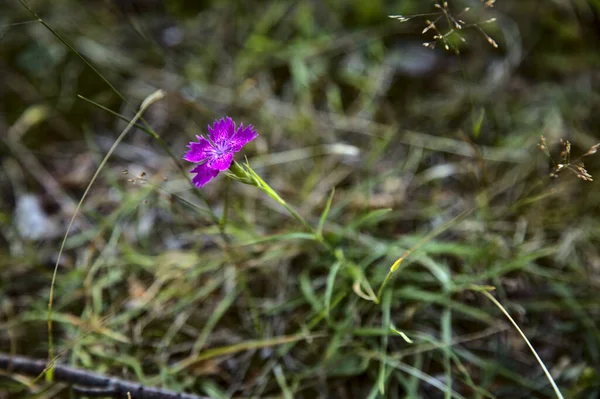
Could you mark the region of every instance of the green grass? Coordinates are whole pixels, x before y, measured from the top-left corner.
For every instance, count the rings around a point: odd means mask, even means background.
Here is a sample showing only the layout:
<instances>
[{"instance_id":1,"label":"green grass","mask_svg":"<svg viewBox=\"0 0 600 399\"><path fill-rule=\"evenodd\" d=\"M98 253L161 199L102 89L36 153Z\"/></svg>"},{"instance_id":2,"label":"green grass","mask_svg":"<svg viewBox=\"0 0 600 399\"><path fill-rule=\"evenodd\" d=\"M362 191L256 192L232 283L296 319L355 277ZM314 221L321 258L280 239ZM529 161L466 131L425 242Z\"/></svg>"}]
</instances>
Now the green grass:
<instances>
[{"instance_id":1,"label":"green grass","mask_svg":"<svg viewBox=\"0 0 600 399\"><path fill-rule=\"evenodd\" d=\"M496 50L476 28L464 29L465 44L450 34L446 42L461 51L445 52L441 41L433 51L435 67L421 76L408 76L400 61L420 55L404 45L432 41L432 32L421 35L427 16L402 23L386 16L441 12L436 28L447 33L447 14L423 2L345 2L273 1L247 6L232 2L194 3L172 0L162 9L120 9L110 2L52 2L28 2L31 11L16 1L0 19L0 127L7 132L0 140L0 317L0 351L37 357L58 356L60 362L157 386L215 397L348 398L456 398L595 397L599 394L600 338L598 295L598 184L577 178L576 168L548 177L561 161L560 137L572 142L572 162L597 142L598 76L598 35L587 32L593 10L583 4L574 5L580 19L550 2L539 9L515 0L499 0L493 9L476 7L463 17L471 23L497 17L499 22L480 26L501 46ZM191 186L187 163L180 159L188 142L223 114L254 125L261 136L235 158L257 172L254 187L222 175L199 191ZM14 209L25 193L38 194L60 231L40 241L21 236ZM0 390L12 390L14 397L34 397L53 382L7 374L0 379ZM598 175L598 160L591 154L583 158L592 177ZM544 134L555 165L536 146ZM66 388L54 386L54 397L71 397ZM179 34L182 40L168 45L164 36ZM464 4L456 0L448 12L457 14ZM139 105L160 88L165 94ZM502 76L492 74L494 66L504 65Z\"/></svg>"}]
</instances>

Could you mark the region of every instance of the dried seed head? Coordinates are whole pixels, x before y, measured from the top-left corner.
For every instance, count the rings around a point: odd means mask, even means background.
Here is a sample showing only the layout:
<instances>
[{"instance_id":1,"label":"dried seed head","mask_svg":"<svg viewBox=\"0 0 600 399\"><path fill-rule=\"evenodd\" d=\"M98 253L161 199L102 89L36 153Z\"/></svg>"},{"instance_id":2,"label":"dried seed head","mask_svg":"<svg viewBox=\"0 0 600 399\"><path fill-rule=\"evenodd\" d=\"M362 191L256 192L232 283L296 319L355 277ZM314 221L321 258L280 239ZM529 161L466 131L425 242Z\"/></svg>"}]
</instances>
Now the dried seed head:
<instances>
[{"instance_id":1,"label":"dried seed head","mask_svg":"<svg viewBox=\"0 0 600 399\"><path fill-rule=\"evenodd\" d=\"M585 181L593 181L592 177L585 168L583 163L581 163L575 167L577 177Z\"/></svg>"},{"instance_id":2,"label":"dried seed head","mask_svg":"<svg viewBox=\"0 0 600 399\"><path fill-rule=\"evenodd\" d=\"M498 45L490 36L486 35L487 40L494 48L498 48Z\"/></svg>"},{"instance_id":3,"label":"dried seed head","mask_svg":"<svg viewBox=\"0 0 600 399\"><path fill-rule=\"evenodd\" d=\"M558 177L558 175L563 169L567 169L574 173L578 178L587 181L593 181L592 175L586 170L583 162L578 161L585 156L594 154L600 146L600 143L594 145L584 154L575 161L571 161L571 151L572 147L570 142L561 138L560 141L562 148L560 155L562 159L560 163L556 164L550 174L551 177ZM541 135L538 147L545 152L548 157L554 162L548 150L545 138Z\"/></svg>"},{"instance_id":4,"label":"dried seed head","mask_svg":"<svg viewBox=\"0 0 600 399\"><path fill-rule=\"evenodd\" d=\"M538 148L543 151L546 152L548 149L545 137L542 135L541 137L540 135L540 140L537 145L538 145Z\"/></svg>"},{"instance_id":5,"label":"dried seed head","mask_svg":"<svg viewBox=\"0 0 600 399\"><path fill-rule=\"evenodd\" d=\"M564 141L561 138L560 141L563 146L563 150L562 150L560 155L563 159L567 159L570 155L571 149L571 144L568 140Z\"/></svg>"},{"instance_id":6,"label":"dried seed head","mask_svg":"<svg viewBox=\"0 0 600 399\"><path fill-rule=\"evenodd\" d=\"M427 26L422 32L422 35L431 29L435 29L435 24L432 22L428 20L426 20Z\"/></svg>"},{"instance_id":7,"label":"dried seed head","mask_svg":"<svg viewBox=\"0 0 600 399\"><path fill-rule=\"evenodd\" d=\"M470 7L466 7L457 15L453 15L448 1L436 0L433 5L438 11L434 12L435 18L433 21L424 18L427 26L422 30L421 34L424 34L431 30L435 31L434 42L442 41L446 50L454 50L458 55L459 49L451 43L450 36L455 35L464 43L467 41L461 36L459 32L469 28L474 28L480 31L491 45L495 48L500 47L494 39L487 35L480 25L484 23L494 22L497 18L491 18L484 22L476 23L468 23L458 17L470 11ZM404 22L424 14L407 17L402 15L389 15L389 17ZM484 7L492 7L496 0L481 0ZM423 46L434 49L436 43L428 42L424 42ZM443 25L438 27L436 24Z\"/></svg>"},{"instance_id":8,"label":"dried seed head","mask_svg":"<svg viewBox=\"0 0 600 399\"><path fill-rule=\"evenodd\" d=\"M389 18L395 19L401 22L405 22L409 20L411 18L404 17L406 16L398 15L388 15Z\"/></svg>"},{"instance_id":9,"label":"dried seed head","mask_svg":"<svg viewBox=\"0 0 600 399\"><path fill-rule=\"evenodd\" d=\"M595 154L600 146L600 143L594 145L582 156L587 156Z\"/></svg>"}]
</instances>

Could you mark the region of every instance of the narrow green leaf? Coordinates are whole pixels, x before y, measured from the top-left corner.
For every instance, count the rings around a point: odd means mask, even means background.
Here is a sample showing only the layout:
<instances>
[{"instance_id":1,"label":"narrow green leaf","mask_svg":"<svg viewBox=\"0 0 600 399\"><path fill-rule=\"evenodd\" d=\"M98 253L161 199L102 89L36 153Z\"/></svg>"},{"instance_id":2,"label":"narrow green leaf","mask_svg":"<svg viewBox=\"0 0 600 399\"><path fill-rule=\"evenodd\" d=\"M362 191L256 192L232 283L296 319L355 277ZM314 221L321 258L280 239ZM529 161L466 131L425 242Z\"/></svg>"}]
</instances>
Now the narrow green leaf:
<instances>
[{"instance_id":1,"label":"narrow green leaf","mask_svg":"<svg viewBox=\"0 0 600 399\"><path fill-rule=\"evenodd\" d=\"M281 367L278 363L274 368L273 371L275 375L276 379L276 380L282 391L284 399L293 399L294 396L287 383Z\"/></svg>"},{"instance_id":2,"label":"narrow green leaf","mask_svg":"<svg viewBox=\"0 0 600 399\"><path fill-rule=\"evenodd\" d=\"M442 311L441 320L443 347L443 352L444 356L443 361L445 374L446 384L445 399L452 399L452 379L451 356L452 334L452 316L450 307L448 306Z\"/></svg>"},{"instance_id":3,"label":"narrow green leaf","mask_svg":"<svg viewBox=\"0 0 600 399\"><path fill-rule=\"evenodd\" d=\"M342 263L338 261L333 264L328 275L327 282L325 297L325 305L326 317L329 318L330 307L331 303L331 299L335 282L335 279Z\"/></svg>"},{"instance_id":4,"label":"narrow green leaf","mask_svg":"<svg viewBox=\"0 0 600 399\"><path fill-rule=\"evenodd\" d=\"M126 122L130 122L130 119L117 112L114 111L92 100L85 97L85 96L78 94L77 97L97 107L98 108L111 114ZM138 123L134 123L134 128L138 129L155 138L157 138L156 133L142 125Z\"/></svg>"},{"instance_id":5,"label":"narrow green leaf","mask_svg":"<svg viewBox=\"0 0 600 399\"><path fill-rule=\"evenodd\" d=\"M383 296L382 303L382 327L387 331L390 325L391 299L392 298L391 291L387 290ZM378 382L379 390L382 395L385 393L386 371L386 365L384 360L381 360L378 378ZM380 350L381 355L381 359L386 359L387 348L388 344L388 334L385 334L382 338L382 344Z\"/></svg>"},{"instance_id":6,"label":"narrow green leaf","mask_svg":"<svg viewBox=\"0 0 600 399\"><path fill-rule=\"evenodd\" d=\"M238 294L235 290L226 295L216 308L211 315L193 346L193 352L197 354L200 352L209 336L212 331L218 322L229 308L230 308Z\"/></svg>"},{"instance_id":7,"label":"narrow green leaf","mask_svg":"<svg viewBox=\"0 0 600 399\"><path fill-rule=\"evenodd\" d=\"M390 327L390 331L391 331L401 336L407 343L412 344L413 342L403 331L399 330L395 327L393 325L391 326Z\"/></svg>"},{"instance_id":8,"label":"narrow green leaf","mask_svg":"<svg viewBox=\"0 0 600 399\"><path fill-rule=\"evenodd\" d=\"M306 300L312 307L314 311L318 313L323 310L323 306L317 297L312 286L312 281L309 275L308 270L304 270L300 275L299 280L301 292L302 292Z\"/></svg>"},{"instance_id":9,"label":"narrow green leaf","mask_svg":"<svg viewBox=\"0 0 600 399\"><path fill-rule=\"evenodd\" d=\"M225 391L214 382L208 379L203 379L201 385L201 389L208 395L212 398L217 399L225 399L229 397Z\"/></svg>"},{"instance_id":10,"label":"narrow green leaf","mask_svg":"<svg viewBox=\"0 0 600 399\"><path fill-rule=\"evenodd\" d=\"M248 246L267 242L274 241L286 241L302 239L309 240L315 240L314 234L295 232L297 233L280 234L264 237L254 240L250 241L240 244L242 246Z\"/></svg>"},{"instance_id":11,"label":"narrow green leaf","mask_svg":"<svg viewBox=\"0 0 600 399\"><path fill-rule=\"evenodd\" d=\"M329 196L324 210L320 218L319 223L317 230L317 235L322 238L322 233L324 225L325 222L329 212L333 199L335 191L335 188L333 188Z\"/></svg>"},{"instance_id":12,"label":"narrow green leaf","mask_svg":"<svg viewBox=\"0 0 600 399\"><path fill-rule=\"evenodd\" d=\"M477 115L475 120L474 121L472 132L473 137L476 139L479 137L484 119L485 117L485 109L481 108L479 112L479 115Z\"/></svg>"},{"instance_id":13,"label":"narrow green leaf","mask_svg":"<svg viewBox=\"0 0 600 399\"><path fill-rule=\"evenodd\" d=\"M381 218L392 210L391 208L387 208L383 209L379 209L369 212L350 224L348 227L349 230L353 230L357 229L362 226L369 223L378 222Z\"/></svg>"}]
</instances>

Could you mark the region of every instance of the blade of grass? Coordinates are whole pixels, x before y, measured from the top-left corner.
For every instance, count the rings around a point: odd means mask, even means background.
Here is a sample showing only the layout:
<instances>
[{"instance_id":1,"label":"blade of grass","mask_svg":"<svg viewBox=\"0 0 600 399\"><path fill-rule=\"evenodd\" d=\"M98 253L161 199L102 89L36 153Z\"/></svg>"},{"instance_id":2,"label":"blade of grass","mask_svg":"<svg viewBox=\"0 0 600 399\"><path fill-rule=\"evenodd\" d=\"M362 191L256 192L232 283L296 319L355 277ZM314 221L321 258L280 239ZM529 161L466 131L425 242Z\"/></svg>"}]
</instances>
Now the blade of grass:
<instances>
[{"instance_id":1,"label":"blade of grass","mask_svg":"<svg viewBox=\"0 0 600 399\"><path fill-rule=\"evenodd\" d=\"M263 340L254 340L246 341L236 344L213 348L207 350L197 356L187 358L174 365L169 372L172 375L176 374L188 368L205 360L217 357L254 349L259 349L291 343L304 340L326 337L328 335L324 333L314 333L310 335L301 334L297 335L276 337Z\"/></svg>"},{"instance_id":2,"label":"blade of grass","mask_svg":"<svg viewBox=\"0 0 600 399\"><path fill-rule=\"evenodd\" d=\"M106 112L111 114L116 117L126 122L131 121L127 117L104 106L90 99L89 99L82 95L78 94L77 97L89 103ZM157 137L156 133L152 130L135 122L134 127L146 133L154 138L158 138Z\"/></svg>"},{"instance_id":3,"label":"blade of grass","mask_svg":"<svg viewBox=\"0 0 600 399\"><path fill-rule=\"evenodd\" d=\"M278 363L273 369L273 372L275 376L277 382L281 389L283 393L283 398L286 399L293 399L294 397L292 392L289 387L287 383L281 367Z\"/></svg>"},{"instance_id":4,"label":"blade of grass","mask_svg":"<svg viewBox=\"0 0 600 399\"><path fill-rule=\"evenodd\" d=\"M329 196L324 210L320 218L316 234L320 237L322 238L322 234L324 225L332 204L333 199L335 192L335 188L333 188Z\"/></svg>"},{"instance_id":5,"label":"blade of grass","mask_svg":"<svg viewBox=\"0 0 600 399\"><path fill-rule=\"evenodd\" d=\"M312 280L307 269L306 269L299 275L299 283L300 289L306 300L311 306L315 312L321 312L323 309L323 305L322 303L315 293L312 284Z\"/></svg>"},{"instance_id":6,"label":"blade of grass","mask_svg":"<svg viewBox=\"0 0 600 399\"><path fill-rule=\"evenodd\" d=\"M501 311L509 320L521 336L533 354L537 361L540 365L543 371L551 385L558 399L564 399L564 398L550 373L532 345L524 333L515 321L501 303L496 300L490 293L488 287L472 286L471 289L481 293L499 308Z\"/></svg>"},{"instance_id":7,"label":"blade of grass","mask_svg":"<svg viewBox=\"0 0 600 399\"><path fill-rule=\"evenodd\" d=\"M48 332L49 354L50 359L54 358L55 353L54 349L52 325L52 308L54 296L54 292L58 269L62 253L64 249L67 239L76 217L88 193L108 160L118 145L132 128L134 124L141 116L150 105L164 98L166 92L159 90L147 96L141 105L140 109L118 137L107 153L104 157L91 179L78 204L71 218L61 244L57 257L52 277L51 284L48 307ZM48 382L52 380L52 370L46 374Z\"/></svg>"},{"instance_id":8,"label":"blade of grass","mask_svg":"<svg viewBox=\"0 0 600 399\"><path fill-rule=\"evenodd\" d=\"M393 291L396 298L408 299L416 302L436 304L442 306L450 305L454 311L458 312L473 318L483 323L493 325L496 320L486 312L477 307L468 305L458 301L448 299L448 296L443 293L433 292L415 287L415 286L410 285Z\"/></svg>"},{"instance_id":9,"label":"blade of grass","mask_svg":"<svg viewBox=\"0 0 600 399\"><path fill-rule=\"evenodd\" d=\"M392 293L391 291L387 291L383 298L382 305L382 326L386 333L382 337L380 351L381 355L381 359L385 359L386 357L389 336L387 333L389 331L391 306ZM385 393L386 370L385 365L386 367L385 361L381 360L378 377L378 385L379 391L383 396Z\"/></svg>"},{"instance_id":10,"label":"blade of grass","mask_svg":"<svg viewBox=\"0 0 600 399\"><path fill-rule=\"evenodd\" d=\"M199 354L205 344L208 337L218 322L225 313L231 306L239 293L235 291L231 291L231 292L227 294L212 313L205 325L196 341L193 346L192 353L195 356Z\"/></svg>"},{"instance_id":11,"label":"blade of grass","mask_svg":"<svg viewBox=\"0 0 600 399\"><path fill-rule=\"evenodd\" d=\"M441 317L441 321L443 349L443 361L445 374L446 384L445 399L450 399L452 395L451 351L452 337L452 316L450 307L446 306L442 312Z\"/></svg>"},{"instance_id":12,"label":"blade of grass","mask_svg":"<svg viewBox=\"0 0 600 399\"><path fill-rule=\"evenodd\" d=\"M395 326L391 325L389 330L397 334L401 337L402 337L405 342L411 344L414 342L402 331L396 328Z\"/></svg>"},{"instance_id":13,"label":"blade of grass","mask_svg":"<svg viewBox=\"0 0 600 399\"><path fill-rule=\"evenodd\" d=\"M241 247L254 245L260 244L272 241L279 241L302 240L306 240L315 241L315 238L313 234L299 232L290 233L278 234L270 236L262 237L257 239L241 243L237 245Z\"/></svg>"},{"instance_id":14,"label":"blade of grass","mask_svg":"<svg viewBox=\"0 0 600 399\"><path fill-rule=\"evenodd\" d=\"M389 366L398 369L423 381L445 393L446 387L437 379L423 372L419 369L397 360L388 356L381 358L378 352L360 350L367 357L378 359L380 361L385 362ZM466 399L464 396L455 391L451 391L452 397L460 399Z\"/></svg>"},{"instance_id":15,"label":"blade of grass","mask_svg":"<svg viewBox=\"0 0 600 399\"><path fill-rule=\"evenodd\" d=\"M422 380L417 377L413 375L409 374L406 378L405 385L408 397L415 398L419 398L419 390ZM417 354L414 359L412 366L418 370L422 370L425 362L424 358L426 357L421 354ZM405 376L401 373L398 373L402 376Z\"/></svg>"},{"instance_id":16,"label":"blade of grass","mask_svg":"<svg viewBox=\"0 0 600 399\"><path fill-rule=\"evenodd\" d=\"M461 212L457 215L443 224L439 227L426 235L418 242L395 261L392 265L386 277L381 285L377 295L377 302L379 302L384 289L391 279L393 275L400 267L403 261L414 252L424 245L426 243L452 226L459 222L465 218L477 208L473 208L467 209Z\"/></svg>"},{"instance_id":17,"label":"blade of grass","mask_svg":"<svg viewBox=\"0 0 600 399\"><path fill-rule=\"evenodd\" d=\"M393 210L390 208L386 208L382 209L379 209L369 212L356 220L352 222L348 225L348 230L352 231L357 229L362 226L369 223L377 222L383 219L383 215L384 216Z\"/></svg>"},{"instance_id":18,"label":"blade of grass","mask_svg":"<svg viewBox=\"0 0 600 399\"><path fill-rule=\"evenodd\" d=\"M485 396L491 399L495 399L495 396L488 392L484 389L480 387L476 386L471 377L467 368L460 359L458 355L452 350L450 350L449 354L452 360L460 372L464 375L465 383L475 392L477 397ZM455 346L459 343L456 340L450 343L449 345L432 337L425 334L420 334L419 339L426 341L428 345L433 345L432 349L435 348L450 348L450 345Z\"/></svg>"},{"instance_id":19,"label":"blade of grass","mask_svg":"<svg viewBox=\"0 0 600 399\"><path fill-rule=\"evenodd\" d=\"M331 299L332 295L336 277L342 263L338 261L333 264L331 268L327 278L327 283L325 297L325 308L326 316L329 320L330 314Z\"/></svg>"}]
</instances>

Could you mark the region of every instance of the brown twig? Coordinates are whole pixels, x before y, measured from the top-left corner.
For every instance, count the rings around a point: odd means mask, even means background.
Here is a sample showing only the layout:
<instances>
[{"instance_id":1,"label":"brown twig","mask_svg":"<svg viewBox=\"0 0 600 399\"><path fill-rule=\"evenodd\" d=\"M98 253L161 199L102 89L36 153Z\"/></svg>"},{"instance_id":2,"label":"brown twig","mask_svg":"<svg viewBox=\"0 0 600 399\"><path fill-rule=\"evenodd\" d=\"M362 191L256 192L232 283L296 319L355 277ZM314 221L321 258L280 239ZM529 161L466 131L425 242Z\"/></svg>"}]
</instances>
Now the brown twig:
<instances>
[{"instance_id":1,"label":"brown twig","mask_svg":"<svg viewBox=\"0 0 600 399\"><path fill-rule=\"evenodd\" d=\"M75 392L90 397L103 397L141 399L208 399L205 397L193 394L180 393L158 388L145 386L137 383L103 375L72 367L59 364L54 364L53 369L54 380L72 385ZM0 352L0 370L37 377L47 371L49 367L45 360L34 359L18 356L11 356Z\"/></svg>"}]
</instances>

